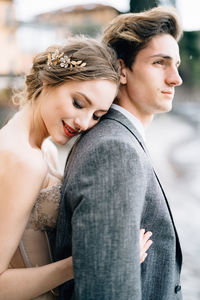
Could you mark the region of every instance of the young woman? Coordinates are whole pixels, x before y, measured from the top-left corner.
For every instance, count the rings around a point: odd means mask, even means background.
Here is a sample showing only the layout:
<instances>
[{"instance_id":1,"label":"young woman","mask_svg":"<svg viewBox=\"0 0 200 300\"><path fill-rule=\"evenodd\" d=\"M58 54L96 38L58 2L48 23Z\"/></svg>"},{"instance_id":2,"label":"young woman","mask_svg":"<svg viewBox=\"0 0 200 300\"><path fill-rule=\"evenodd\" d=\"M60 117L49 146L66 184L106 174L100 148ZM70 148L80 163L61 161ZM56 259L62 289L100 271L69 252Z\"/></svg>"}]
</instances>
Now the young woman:
<instances>
[{"instance_id":1,"label":"young woman","mask_svg":"<svg viewBox=\"0 0 200 300\"><path fill-rule=\"evenodd\" d=\"M73 38L64 46L53 46L35 56L32 67L26 78L26 93L21 110L0 130L0 280L0 300L55 299L56 295L54 288L64 282L73 278L72 257L56 262L52 262L49 244L46 231L55 227L59 203L62 177L58 169L56 147L47 139L50 135L54 142L63 145L72 137L94 126L108 110L117 94L119 82L118 63L112 50L92 39L80 38ZM140 233L141 247L141 262L145 260L147 250L151 243L149 239L151 233L145 233L142 229Z\"/></svg>"}]
</instances>

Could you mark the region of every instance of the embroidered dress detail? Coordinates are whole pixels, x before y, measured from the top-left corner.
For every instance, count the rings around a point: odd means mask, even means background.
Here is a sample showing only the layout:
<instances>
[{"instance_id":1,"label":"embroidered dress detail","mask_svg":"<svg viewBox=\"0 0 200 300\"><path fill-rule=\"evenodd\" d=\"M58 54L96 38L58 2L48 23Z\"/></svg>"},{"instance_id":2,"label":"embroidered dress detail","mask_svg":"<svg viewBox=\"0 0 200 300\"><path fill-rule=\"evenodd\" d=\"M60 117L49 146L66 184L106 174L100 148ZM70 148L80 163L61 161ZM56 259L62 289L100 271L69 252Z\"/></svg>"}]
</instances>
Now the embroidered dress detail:
<instances>
[{"instance_id":1,"label":"embroidered dress detail","mask_svg":"<svg viewBox=\"0 0 200 300\"><path fill-rule=\"evenodd\" d=\"M57 218L60 199L60 194L61 184L60 182L58 183L41 190L39 194L36 202L33 207L30 217L29 221L26 228L31 228L35 230L48 230L55 227Z\"/></svg>"}]
</instances>

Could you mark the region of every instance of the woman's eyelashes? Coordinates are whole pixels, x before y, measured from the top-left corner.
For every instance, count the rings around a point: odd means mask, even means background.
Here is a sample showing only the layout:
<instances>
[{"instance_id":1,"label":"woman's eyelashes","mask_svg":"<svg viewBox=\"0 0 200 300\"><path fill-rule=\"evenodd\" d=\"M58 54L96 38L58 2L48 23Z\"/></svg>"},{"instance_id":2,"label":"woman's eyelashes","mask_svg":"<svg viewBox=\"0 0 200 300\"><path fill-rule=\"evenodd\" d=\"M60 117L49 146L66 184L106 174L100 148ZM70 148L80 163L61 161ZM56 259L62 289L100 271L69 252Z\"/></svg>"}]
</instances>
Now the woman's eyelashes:
<instances>
[{"instance_id":1,"label":"woman's eyelashes","mask_svg":"<svg viewBox=\"0 0 200 300\"><path fill-rule=\"evenodd\" d=\"M93 118L95 121L99 121L101 117L99 116L95 116L97 115L93 114Z\"/></svg>"},{"instance_id":2,"label":"woman's eyelashes","mask_svg":"<svg viewBox=\"0 0 200 300\"><path fill-rule=\"evenodd\" d=\"M80 101L75 98L73 98L73 103L74 107L76 107L78 109L82 109L83 107Z\"/></svg>"},{"instance_id":3,"label":"woman's eyelashes","mask_svg":"<svg viewBox=\"0 0 200 300\"><path fill-rule=\"evenodd\" d=\"M82 102L77 99L77 98L73 98L73 104L75 108L79 109L83 109L84 107L85 106L81 103ZM94 114L93 115L93 120L95 121L99 121L101 117L102 116L98 116Z\"/></svg>"}]
</instances>

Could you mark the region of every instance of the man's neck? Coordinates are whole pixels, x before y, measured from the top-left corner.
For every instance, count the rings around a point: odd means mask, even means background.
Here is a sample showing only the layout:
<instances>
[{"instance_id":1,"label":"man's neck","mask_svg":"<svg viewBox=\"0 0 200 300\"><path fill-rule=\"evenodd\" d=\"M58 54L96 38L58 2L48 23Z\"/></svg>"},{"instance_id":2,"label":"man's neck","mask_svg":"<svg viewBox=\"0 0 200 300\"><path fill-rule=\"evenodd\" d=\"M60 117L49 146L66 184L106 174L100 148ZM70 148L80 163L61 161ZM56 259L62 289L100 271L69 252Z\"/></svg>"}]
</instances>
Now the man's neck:
<instances>
[{"instance_id":1,"label":"man's neck","mask_svg":"<svg viewBox=\"0 0 200 300\"><path fill-rule=\"evenodd\" d=\"M121 106L118 105L114 103L111 107L116 110L117 110L123 114L132 124L137 130L140 134L144 141L145 141L146 137L145 139L145 130L143 125L140 121L139 119L138 119L132 114L127 110Z\"/></svg>"},{"instance_id":2,"label":"man's neck","mask_svg":"<svg viewBox=\"0 0 200 300\"><path fill-rule=\"evenodd\" d=\"M140 111L131 103L124 101L121 98L116 101L113 103L120 106L127 110L130 113L140 121L145 129L148 127L151 122L153 118L153 115L149 114L145 114Z\"/></svg>"}]
</instances>

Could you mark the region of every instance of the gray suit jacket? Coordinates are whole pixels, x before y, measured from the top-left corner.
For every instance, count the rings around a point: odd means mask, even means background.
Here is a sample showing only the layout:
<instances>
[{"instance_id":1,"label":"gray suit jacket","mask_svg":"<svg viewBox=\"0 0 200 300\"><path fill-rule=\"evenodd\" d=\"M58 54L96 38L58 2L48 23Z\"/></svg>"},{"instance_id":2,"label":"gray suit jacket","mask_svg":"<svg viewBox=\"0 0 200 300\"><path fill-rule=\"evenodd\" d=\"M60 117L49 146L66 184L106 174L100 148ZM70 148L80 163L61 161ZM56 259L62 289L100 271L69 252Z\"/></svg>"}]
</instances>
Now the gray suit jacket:
<instances>
[{"instance_id":1,"label":"gray suit jacket","mask_svg":"<svg viewBox=\"0 0 200 300\"><path fill-rule=\"evenodd\" d=\"M182 299L180 288L180 275L182 256L178 238L167 200L161 185L153 168L140 135L128 119L118 111L110 109L109 113L104 117L100 123L82 137L73 149L68 160L65 171L57 228L56 246L55 251L57 260L73 255L74 271L74 281L66 282L60 289L60 299L99 300L169 300ZM140 227L153 232L153 243L149 250L148 255L144 263L140 265L139 258L139 231Z\"/></svg>"}]
</instances>

